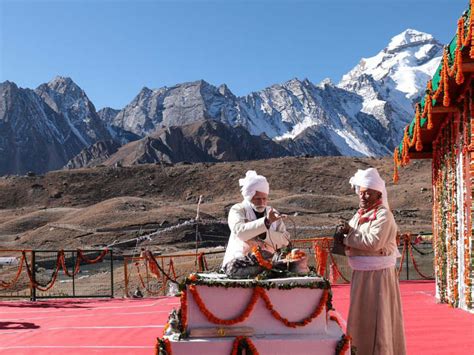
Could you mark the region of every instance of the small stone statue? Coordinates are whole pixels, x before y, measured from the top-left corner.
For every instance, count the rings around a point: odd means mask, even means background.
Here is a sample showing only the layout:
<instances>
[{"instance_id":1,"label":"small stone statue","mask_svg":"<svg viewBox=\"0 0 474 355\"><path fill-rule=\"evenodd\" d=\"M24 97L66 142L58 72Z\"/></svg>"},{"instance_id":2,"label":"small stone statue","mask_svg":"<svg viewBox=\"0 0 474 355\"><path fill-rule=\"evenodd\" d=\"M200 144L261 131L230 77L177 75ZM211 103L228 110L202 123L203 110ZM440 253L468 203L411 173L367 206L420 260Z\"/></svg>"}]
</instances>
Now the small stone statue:
<instances>
[{"instance_id":1,"label":"small stone statue","mask_svg":"<svg viewBox=\"0 0 474 355\"><path fill-rule=\"evenodd\" d=\"M138 286L137 286L136 290L134 292L132 297L135 298L143 298L143 294Z\"/></svg>"},{"instance_id":2,"label":"small stone statue","mask_svg":"<svg viewBox=\"0 0 474 355\"><path fill-rule=\"evenodd\" d=\"M168 320L168 326L164 334L166 336L170 336L174 334L179 333L179 322L178 313L175 308L170 312Z\"/></svg>"}]
</instances>

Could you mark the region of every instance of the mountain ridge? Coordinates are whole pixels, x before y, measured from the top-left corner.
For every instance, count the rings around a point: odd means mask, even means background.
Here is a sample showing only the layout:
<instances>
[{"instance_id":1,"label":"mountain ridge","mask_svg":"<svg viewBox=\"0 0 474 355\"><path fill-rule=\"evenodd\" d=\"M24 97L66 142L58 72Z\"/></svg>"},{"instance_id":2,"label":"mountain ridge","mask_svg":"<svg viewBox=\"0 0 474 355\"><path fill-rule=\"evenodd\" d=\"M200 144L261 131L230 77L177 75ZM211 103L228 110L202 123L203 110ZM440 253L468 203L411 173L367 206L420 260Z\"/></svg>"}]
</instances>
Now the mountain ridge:
<instances>
[{"instance_id":1,"label":"mountain ridge","mask_svg":"<svg viewBox=\"0 0 474 355\"><path fill-rule=\"evenodd\" d=\"M389 155L401 139L403 128L413 118L413 102L423 93L425 83L440 62L442 46L429 34L409 29L392 38L386 47L373 57L363 59L336 84L327 79L316 85L309 80L295 78L240 97L233 94L226 84L215 86L201 80L155 89L143 87L131 102L119 111L105 107L98 111L82 89L69 78L59 76L33 90L17 88L21 92L16 101L1 100L0 105L0 134L0 146L8 160L18 162L14 164L0 160L0 174L24 173L30 170L40 173L66 165L70 167L90 166L90 158L96 164L112 159L115 145L122 145L151 136L161 129L191 125L203 120L217 121L223 124L223 130L246 130L254 137L263 134L274 141L273 147L264 158L273 158L276 151L291 155L338 155L375 157ZM33 151L28 142L38 141L35 154L46 156L40 164L29 164L21 151ZM222 139L216 132L206 131L207 138L214 143ZM263 149L266 141L255 139L256 150ZM15 116L14 112L27 112L28 120ZM189 149L197 149L199 138L195 137ZM237 143L232 147L227 145L229 152L239 148ZM4 144L13 137L18 137L13 144ZM35 120L35 111L42 119ZM12 84L5 81L2 88ZM21 133L25 129L31 136ZM173 153L164 154L171 158ZM176 134L180 130L172 128ZM109 144L97 142L115 142Z\"/></svg>"}]
</instances>

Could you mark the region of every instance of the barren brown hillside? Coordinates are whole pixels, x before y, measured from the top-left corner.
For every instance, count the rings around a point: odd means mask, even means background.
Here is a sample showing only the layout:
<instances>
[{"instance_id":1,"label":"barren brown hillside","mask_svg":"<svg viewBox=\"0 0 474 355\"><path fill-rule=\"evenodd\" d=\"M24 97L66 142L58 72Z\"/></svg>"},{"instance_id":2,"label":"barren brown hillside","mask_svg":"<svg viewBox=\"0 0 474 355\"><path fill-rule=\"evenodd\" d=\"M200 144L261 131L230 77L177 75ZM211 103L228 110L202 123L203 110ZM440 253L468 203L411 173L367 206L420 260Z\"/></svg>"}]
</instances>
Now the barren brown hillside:
<instances>
[{"instance_id":1,"label":"barren brown hillside","mask_svg":"<svg viewBox=\"0 0 474 355\"><path fill-rule=\"evenodd\" d=\"M198 198L202 194L201 217L207 222L199 228L202 239L202 246L224 245L227 237L227 227L218 221L225 219L227 207L240 200L238 179L244 176L246 170L252 169L268 177L271 189L271 204L281 211L290 215L289 227L293 226L292 222L301 227L316 227L312 229L295 229L298 237L333 234L332 227L340 217L350 218L357 206L357 198L351 189L348 180L358 168L377 167L388 183L389 201L402 231L425 232L431 230L431 170L430 161L415 161L400 172L400 182L397 186L392 183L392 160L388 158L378 159L338 157L291 157L275 159L226 163L177 164L173 166L145 165L118 168L104 167L50 172L43 176L9 176L0 178L0 248L66 248L102 246L127 240L195 218ZM154 248L166 251L194 246L195 226L184 227L144 242Z\"/></svg>"}]
</instances>

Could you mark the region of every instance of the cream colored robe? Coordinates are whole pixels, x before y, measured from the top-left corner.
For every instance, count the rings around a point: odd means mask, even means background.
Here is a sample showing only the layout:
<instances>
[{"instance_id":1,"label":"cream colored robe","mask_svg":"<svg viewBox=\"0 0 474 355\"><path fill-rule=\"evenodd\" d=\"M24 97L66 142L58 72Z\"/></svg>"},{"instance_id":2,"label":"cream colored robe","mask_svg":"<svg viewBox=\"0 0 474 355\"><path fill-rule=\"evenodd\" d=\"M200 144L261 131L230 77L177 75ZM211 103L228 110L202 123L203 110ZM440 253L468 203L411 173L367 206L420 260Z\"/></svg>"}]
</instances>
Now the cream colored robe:
<instances>
[{"instance_id":1,"label":"cream colored robe","mask_svg":"<svg viewBox=\"0 0 474 355\"><path fill-rule=\"evenodd\" d=\"M347 332L352 338L353 344L357 349L357 355L402 355L406 354L402 311L398 277L394 266L383 270L365 271L352 270L350 305ZM359 226L359 217L357 213L349 223L353 229L344 240L347 256L364 256L368 257L392 255L398 251L396 242L397 228L392 213L383 206L380 206L374 221L367 222ZM374 215L372 210L361 217L368 217Z\"/></svg>"},{"instance_id":2,"label":"cream colored robe","mask_svg":"<svg viewBox=\"0 0 474 355\"><path fill-rule=\"evenodd\" d=\"M264 217L257 219L254 212L249 210L248 205L246 210L246 202L244 201L234 205L229 212L228 220L228 224L231 232L223 261L223 268L229 262L234 259L245 255L250 252L252 247L258 245L263 249L274 252L278 249L288 245L289 235L284 224L281 220L273 223L268 231L265 225ZM266 233L266 237L263 241L254 239L254 238L262 233ZM265 213L271 208L268 206ZM251 215L249 219L248 212Z\"/></svg>"}]
</instances>

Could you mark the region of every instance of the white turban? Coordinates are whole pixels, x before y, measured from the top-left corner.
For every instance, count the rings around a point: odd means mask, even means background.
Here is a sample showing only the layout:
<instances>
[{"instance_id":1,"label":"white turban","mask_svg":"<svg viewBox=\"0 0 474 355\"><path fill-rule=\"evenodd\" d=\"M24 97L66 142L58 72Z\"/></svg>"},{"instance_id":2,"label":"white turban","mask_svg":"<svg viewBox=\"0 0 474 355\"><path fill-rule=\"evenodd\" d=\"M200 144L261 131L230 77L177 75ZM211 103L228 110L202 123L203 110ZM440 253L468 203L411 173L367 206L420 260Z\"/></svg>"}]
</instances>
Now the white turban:
<instances>
[{"instance_id":1,"label":"white turban","mask_svg":"<svg viewBox=\"0 0 474 355\"><path fill-rule=\"evenodd\" d=\"M239 180L239 186L241 186L241 192L245 200L250 201L253 197L257 191L262 192L268 194L269 192L269 185L265 177L261 175L257 175L256 171L250 170L246 172L245 178Z\"/></svg>"},{"instance_id":2,"label":"white turban","mask_svg":"<svg viewBox=\"0 0 474 355\"><path fill-rule=\"evenodd\" d=\"M352 187L356 186L356 190L358 193L358 188L361 187L367 188L378 191L382 193L382 204L389 210L386 187L385 186L385 182L380 176L376 168L369 168L365 170L360 170L359 168L355 175L351 178L349 182Z\"/></svg>"}]
</instances>

